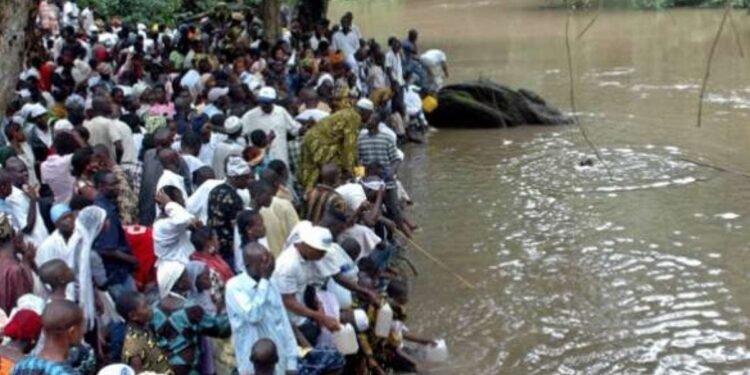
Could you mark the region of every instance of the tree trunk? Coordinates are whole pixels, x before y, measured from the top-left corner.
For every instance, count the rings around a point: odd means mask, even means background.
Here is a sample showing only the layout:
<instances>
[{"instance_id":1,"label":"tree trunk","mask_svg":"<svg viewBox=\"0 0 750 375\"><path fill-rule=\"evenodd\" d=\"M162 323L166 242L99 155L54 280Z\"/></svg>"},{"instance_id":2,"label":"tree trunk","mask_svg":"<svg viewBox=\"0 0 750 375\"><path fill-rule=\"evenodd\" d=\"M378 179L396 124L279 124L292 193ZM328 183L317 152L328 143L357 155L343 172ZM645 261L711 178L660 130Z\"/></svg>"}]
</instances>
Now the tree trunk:
<instances>
[{"instance_id":1,"label":"tree trunk","mask_svg":"<svg viewBox=\"0 0 750 375\"><path fill-rule=\"evenodd\" d=\"M262 7L262 17L266 36L271 44L276 42L281 34L281 20L280 18L281 0L263 0Z\"/></svg>"},{"instance_id":2,"label":"tree trunk","mask_svg":"<svg viewBox=\"0 0 750 375\"><path fill-rule=\"evenodd\" d=\"M7 107L14 96L15 88L19 78L27 51L34 49L29 43L37 39L32 36L37 32L34 26L39 0L0 0L0 57L0 105L0 114L4 114Z\"/></svg>"}]
</instances>

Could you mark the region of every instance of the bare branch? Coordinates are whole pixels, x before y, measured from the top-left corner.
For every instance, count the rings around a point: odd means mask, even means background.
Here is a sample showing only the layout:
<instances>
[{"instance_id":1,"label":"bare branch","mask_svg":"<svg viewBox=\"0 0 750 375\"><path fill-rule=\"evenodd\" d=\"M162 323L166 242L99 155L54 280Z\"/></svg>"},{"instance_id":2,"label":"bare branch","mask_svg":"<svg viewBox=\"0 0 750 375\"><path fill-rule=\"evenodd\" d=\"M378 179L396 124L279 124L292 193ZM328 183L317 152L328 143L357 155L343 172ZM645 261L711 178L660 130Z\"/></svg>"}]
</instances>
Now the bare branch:
<instances>
[{"instance_id":1,"label":"bare branch","mask_svg":"<svg viewBox=\"0 0 750 375\"><path fill-rule=\"evenodd\" d=\"M570 89L569 96L573 118L575 123L587 145L591 148L599 162L602 164L610 180L614 179L612 173L595 144L590 139L586 130L578 119L575 92L575 80L573 66L572 50L570 36L570 24L573 11L569 4L569 0L566 0L565 3L568 10L565 26L565 42L566 48Z\"/></svg>"},{"instance_id":2,"label":"bare branch","mask_svg":"<svg viewBox=\"0 0 750 375\"><path fill-rule=\"evenodd\" d=\"M725 10L715 37L712 44L708 58L705 73L702 84L700 93L697 122L697 127L701 127L702 123L703 107L707 86L710 76L713 59L717 48L718 42L720 38L727 20L728 19L732 9L732 5L731 0L726 0L726 10Z\"/></svg>"}]
</instances>

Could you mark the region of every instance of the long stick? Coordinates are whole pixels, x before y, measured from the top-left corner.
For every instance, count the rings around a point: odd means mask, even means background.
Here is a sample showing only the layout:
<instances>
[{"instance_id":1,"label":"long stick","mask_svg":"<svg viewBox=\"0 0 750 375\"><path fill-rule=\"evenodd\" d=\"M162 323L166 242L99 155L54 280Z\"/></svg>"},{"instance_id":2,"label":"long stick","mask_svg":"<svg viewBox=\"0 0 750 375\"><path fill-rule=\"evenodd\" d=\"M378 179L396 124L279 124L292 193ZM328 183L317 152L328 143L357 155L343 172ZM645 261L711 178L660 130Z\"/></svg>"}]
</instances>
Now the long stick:
<instances>
[{"instance_id":1,"label":"long stick","mask_svg":"<svg viewBox=\"0 0 750 375\"><path fill-rule=\"evenodd\" d=\"M595 23L600 15L602 11L603 5L603 0L598 0L598 6L595 14L590 21L586 26L578 35L576 39L576 40L580 40L589 30Z\"/></svg>"},{"instance_id":2,"label":"long stick","mask_svg":"<svg viewBox=\"0 0 750 375\"><path fill-rule=\"evenodd\" d=\"M699 102L697 123L697 127L700 128L702 124L703 107L706 90L711 71L712 63L719 40L732 8L731 0L726 0L727 5L722 18L721 22L714 39L711 47L707 62L707 64L701 88Z\"/></svg>"},{"instance_id":3,"label":"long stick","mask_svg":"<svg viewBox=\"0 0 750 375\"><path fill-rule=\"evenodd\" d=\"M743 60L745 57L744 48L743 48L740 35L738 31L731 12L730 11L729 18L729 23L735 39L740 56Z\"/></svg>"},{"instance_id":4,"label":"long stick","mask_svg":"<svg viewBox=\"0 0 750 375\"><path fill-rule=\"evenodd\" d=\"M403 233L398 230L396 232L404 239L415 249L422 253L426 257L451 274L457 279L470 289L476 289L476 286L468 281L459 274L453 270L448 266L437 258L428 252L408 237Z\"/></svg>"},{"instance_id":5,"label":"long stick","mask_svg":"<svg viewBox=\"0 0 750 375\"><path fill-rule=\"evenodd\" d=\"M566 0L566 6L568 10L565 27L565 40L567 57L569 81L570 88L569 97L574 121L585 141L595 154L595 155L604 168L610 180L614 179L611 171L607 164L604 160L595 144L591 141L586 130L580 122L578 118L575 94L575 82L572 57L572 50L570 40L570 23L573 10L569 6L568 0Z\"/></svg>"}]
</instances>

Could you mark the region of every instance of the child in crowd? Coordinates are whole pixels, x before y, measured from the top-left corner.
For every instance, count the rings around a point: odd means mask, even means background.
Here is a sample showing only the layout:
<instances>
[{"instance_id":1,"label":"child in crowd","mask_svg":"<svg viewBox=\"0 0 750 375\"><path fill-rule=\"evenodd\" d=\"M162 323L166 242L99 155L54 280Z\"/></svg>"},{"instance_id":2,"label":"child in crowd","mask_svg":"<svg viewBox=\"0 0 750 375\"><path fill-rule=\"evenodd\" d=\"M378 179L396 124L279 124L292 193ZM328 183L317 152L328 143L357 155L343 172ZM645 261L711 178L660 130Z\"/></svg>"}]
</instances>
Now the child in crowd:
<instances>
[{"instance_id":1,"label":"child in crowd","mask_svg":"<svg viewBox=\"0 0 750 375\"><path fill-rule=\"evenodd\" d=\"M148 371L162 374L173 374L167 358L158 345L150 325L152 318L152 308L143 294L136 292L123 294L117 301L117 311L127 322L126 336L122 350L122 362L132 367L137 374Z\"/></svg>"},{"instance_id":2,"label":"child in crowd","mask_svg":"<svg viewBox=\"0 0 750 375\"><path fill-rule=\"evenodd\" d=\"M39 275L40 279L49 292L48 300L60 300L66 298L66 289L69 284L75 281L75 275L65 262L59 259L53 259L42 264L39 268Z\"/></svg>"}]
</instances>

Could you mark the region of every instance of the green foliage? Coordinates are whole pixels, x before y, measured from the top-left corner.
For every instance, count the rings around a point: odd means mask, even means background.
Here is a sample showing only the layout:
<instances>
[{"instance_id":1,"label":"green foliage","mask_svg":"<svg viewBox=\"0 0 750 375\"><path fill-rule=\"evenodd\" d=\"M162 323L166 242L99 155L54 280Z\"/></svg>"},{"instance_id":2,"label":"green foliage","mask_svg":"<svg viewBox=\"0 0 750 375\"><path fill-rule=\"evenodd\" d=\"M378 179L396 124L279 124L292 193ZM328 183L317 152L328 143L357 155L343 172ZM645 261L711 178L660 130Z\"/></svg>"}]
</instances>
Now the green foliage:
<instances>
[{"instance_id":1,"label":"green foliage","mask_svg":"<svg viewBox=\"0 0 750 375\"><path fill-rule=\"evenodd\" d=\"M81 8L86 7L90 7L103 17L108 19L114 16L119 16L125 23L134 23L141 22L146 24L157 23L155 22L173 24L175 15L181 12L182 4L182 0L80 0L79 5Z\"/></svg>"}]
</instances>

